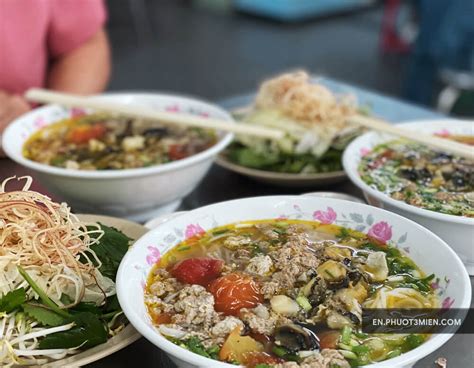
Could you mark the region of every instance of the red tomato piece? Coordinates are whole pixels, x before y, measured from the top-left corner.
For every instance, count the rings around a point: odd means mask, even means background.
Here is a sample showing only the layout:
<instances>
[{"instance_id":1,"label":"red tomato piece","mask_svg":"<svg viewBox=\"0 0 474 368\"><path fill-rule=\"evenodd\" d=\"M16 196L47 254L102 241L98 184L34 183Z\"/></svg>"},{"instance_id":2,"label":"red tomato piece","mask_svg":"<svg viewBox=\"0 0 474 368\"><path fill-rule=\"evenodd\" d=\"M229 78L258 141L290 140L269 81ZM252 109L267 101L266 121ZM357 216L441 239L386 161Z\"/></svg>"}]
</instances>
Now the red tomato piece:
<instances>
[{"instance_id":1,"label":"red tomato piece","mask_svg":"<svg viewBox=\"0 0 474 368\"><path fill-rule=\"evenodd\" d=\"M191 258L180 261L173 266L170 271L171 275L181 282L191 284L198 284L206 287L210 282L218 277L221 273L222 267L224 262L222 260L206 257L198 257L196 258Z\"/></svg>"},{"instance_id":2,"label":"red tomato piece","mask_svg":"<svg viewBox=\"0 0 474 368\"><path fill-rule=\"evenodd\" d=\"M257 283L249 276L245 276L237 273L231 273L215 280L210 283L208 289L213 294L215 301L214 309L227 315L238 315L241 308L253 308L263 302L263 297L260 293Z\"/></svg>"},{"instance_id":3,"label":"red tomato piece","mask_svg":"<svg viewBox=\"0 0 474 368\"><path fill-rule=\"evenodd\" d=\"M336 349L338 344L338 342L340 335L340 331L334 330L328 330L320 333L316 333L320 341L320 349Z\"/></svg>"},{"instance_id":4,"label":"red tomato piece","mask_svg":"<svg viewBox=\"0 0 474 368\"><path fill-rule=\"evenodd\" d=\"M273 365L281 363L285 362L284 361L283 359L276 357L264 352L252 352L244 354L244 358L242 362L240 362L246 366L246 367L253 368L259 364L264 364Z\"/></svg>"},{"instance_id":5,"label":"red tomato piece","mask_svg":"<svg viewBox=\"0 0 474 368\"><path fill-rule=\"evenodd\" d=\"M185 146L176 144L174 144L169 147L169 151L168 154L171 160L177 160L182 159L188 156L187 152L186 151Z\"/></svg>"},{"instance_id":6,"label":"red tomato piece","mask_svg":"<svg viewBox=\"0 0 474 368\"><path fill-rule=\"evenodd\" d=\"M106 132L106 128L104 124L97 123L90 125L80 125L73 128L69 131L67 138L68 141L73 143L80 144L84 144L90 142L88 140L101 138Z\"/></svg>"},{"instance_id":7,"label":"red tomato piece","mask_svg":"<svg viewBox=\"0 0 474 368\"><path fill-rule=\"evenodd\" d=\"M154 323L159 325L160 324L168 324L172 322L172 315L168 313L164 313L158 314L154 313L151 311L149 311L151 316Z\"/></svg>"}]
</instances>

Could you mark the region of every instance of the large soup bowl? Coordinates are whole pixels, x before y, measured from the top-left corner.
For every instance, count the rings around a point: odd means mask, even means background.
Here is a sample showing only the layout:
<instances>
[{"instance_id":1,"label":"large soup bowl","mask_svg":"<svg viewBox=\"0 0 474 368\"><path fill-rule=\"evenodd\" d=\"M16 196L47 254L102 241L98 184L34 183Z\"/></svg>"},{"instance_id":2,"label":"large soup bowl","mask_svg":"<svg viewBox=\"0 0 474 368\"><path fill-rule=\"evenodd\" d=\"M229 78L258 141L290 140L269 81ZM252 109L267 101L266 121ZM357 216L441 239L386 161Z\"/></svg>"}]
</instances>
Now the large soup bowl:
<instances>
[{"instance_id":1,"label":"large soup bowl","mask_svg":"<svg viewBox=\"0 0 474 368\"><path fill-rule=\"evenodd\" d=\"M435 273L439 279L436 288L436 292L444 306L455 308L468 308L471 300L471 288L468 275L460 259L445 242L425 228L414 222L384 210L363 204L330 198L319 198L296 196L268 196L242 199L219 203L200 208L168 219L139 239L123 259L118 272L117 281L117 292L120 303L128 319L144 337L168 354L171 359L180 367L185 368L195 367L230 368L236 366L209 359L191 352L174 344L161 335L153 324L147 312L144 302L144 289L148 275L153 266L167 251L186 238L222 225L250 220L285 218L311 220L335 224L359 230L397 247L403 248L418 265L428 274ZM453 334L439 334L433 336L421 346L398 357L372 365L369 367L388 368L412 367L414 363L437 349L447 341Z\"/></svg>"},{"instance_id":2,"label":"large soup bowl","mask_svg":"<svg viewBox=\"0 0 474 368\"><path fill-rule=\"evenodd\" d=\"M362 157L369 152L376 145L395 139L393 136L374 132L369 132L357 138L346 148L343 158L344 168L351 181L363 191L368 203L402 215L424 226L438 235L453 248L463 261L470 275L474 275L474 218L450 215L420 208L392 198L388 195L367 184L362 180L358 170ZM457 135L474 135L474 122L457 120L435 120L433 121L419 121L401 124L405 128L415 131L421 131L425 133L444 135L452 134Z\"/></svg>"},{"instance_id":3,"label":"large soup bowl","mask_svg":"<svg viewBox=\"0 0 474 368\"><path fill-rule=\"evenodd\" d=\"M144 221L158 214L172 211L178 207L182 199L194 189L209 170L216 155L226 147L232 139L232 134L219 134L217 143L202 152L183 159L160 165L134 169L87 171L55 167L29 160L23 156L22 149L25 142L32 134L47 125L72 116L78 111L55 105L47 105L22 116L14 121L4 132L2 145L5 152L11 159L33 171L40 181L51 193L70 204L76 212L104 214ZM227 120L232 124L232 119L227 112L214 105L196 99L170 95L137 93L116 93L94 97L95 98L119 103L150 107L154 109L206 116Z\"/></svg>"}]
</instances>

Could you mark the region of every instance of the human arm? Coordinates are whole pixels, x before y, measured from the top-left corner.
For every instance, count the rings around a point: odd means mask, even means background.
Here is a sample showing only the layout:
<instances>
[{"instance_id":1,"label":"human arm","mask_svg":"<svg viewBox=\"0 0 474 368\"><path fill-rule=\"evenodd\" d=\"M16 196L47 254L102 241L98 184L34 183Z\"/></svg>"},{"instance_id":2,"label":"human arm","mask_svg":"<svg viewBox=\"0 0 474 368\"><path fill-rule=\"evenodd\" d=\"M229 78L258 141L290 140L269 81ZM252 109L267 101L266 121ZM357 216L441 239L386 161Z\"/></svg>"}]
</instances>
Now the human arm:
<instances>
[{"instance_id":1,"label":"human arm","mask_svg":"<svg viewBox=\"0 0 474 368\"><path fill-rule=\"evenodd\" d=\"M27 101L22 98L21 96L9 93L3 90L0 90L0 135L8 124L17 117L25 113L31 109L31 108Z\"/></svg>"},{"instance_id":2,"label":"human arm","mask_svg":"<svg viewBox=\"0 0 474 368\"><path fill-rule=\"evenodd\" d=\"M80 94L92 94L102 92L106 87L111 73L110 48L106 33L102 27L99 31L78 47L66 53L59 56L53 61L47 76L47 80L46 84L47 88L59 91Z\"/></svg>"}]
</instances>

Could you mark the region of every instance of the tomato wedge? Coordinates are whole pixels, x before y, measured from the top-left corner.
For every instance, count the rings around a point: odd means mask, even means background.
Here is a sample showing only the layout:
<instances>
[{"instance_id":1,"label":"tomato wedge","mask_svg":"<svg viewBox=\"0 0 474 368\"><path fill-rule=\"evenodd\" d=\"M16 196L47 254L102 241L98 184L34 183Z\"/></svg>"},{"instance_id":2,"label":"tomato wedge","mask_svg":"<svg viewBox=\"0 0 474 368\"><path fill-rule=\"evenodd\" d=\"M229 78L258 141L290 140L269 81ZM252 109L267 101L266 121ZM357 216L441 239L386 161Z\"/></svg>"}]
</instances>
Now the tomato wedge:
<instances>
[{"instance_id":1,"label":"tomato wedge","mask_svg":"<svg viewBox=\"0 0 474 368\"><path fill-rule=\"evenodd\" d=\"M221 312L227 315L238 315L241 308L253 308L263 302L263 297L260 293L257 283L249 276L242 275L238 273L231 273L214 280L209 285L208 290L214 295L215 303L214 307L216 311Z\"/></svg>"},{"instance_id":2,"label":"tomato wedge","mask_svg":"<svg viewBox=\"0 0 474 368\"><path fill-rule=\"evenodd\" d=\"M90 142L88 140L101 138L106 132L106 128L104 124L98 123L90 125L89 124L76 126L69 131L67 135L67 140L72 143L79 144L84 144Z\"/></svg>"},{"instance_id":3,"label":"tomato wedge","mask_svg":"<svg viewBox=\"0 0 474 368\"><path fill-rule=\"evenodd\" d=\"M196 284L206 286L213 280L217 278L221 273L222 267L224 262L221 260L208 257L197 257L183 260L175 264L170 270L171 275L181 282L191 284Z\"/></svg>"},{"instance_id":4,"label":"tomato wedge","mask_svg":"<svg viewBox=\"0 0 474 368\"><path fill-rule=\"evenodd\" d=\"M318 337L320 341L320 349L336 349L338 344L338 342L340 335L340 331L336 330L328 330L317 334Z\"/></svg>"},{"instance_id":5,"label":"tomato wedge","mask_svg":"<svg viewBox=\"0 0 474 368\"><path fill-rule=\"evenodd\" d=\"M188 156L186 149L186 147L184 145L174 144L169 147L169 151L168 154L171 160L177 160L182 159Z\"/></svg>"},{"instance_id":6,"label":"tomato wedge","mask_svg":"<svg viewBox=\"0 0 474 368\"><path fill-rule=\"evenodd\" d=\"M276 357L264 352L251 352L244 354L241 363L245 365L246 367L253 368L258 365L273 365L285 362L283 359Z\"/></svg>"}]
</instances>

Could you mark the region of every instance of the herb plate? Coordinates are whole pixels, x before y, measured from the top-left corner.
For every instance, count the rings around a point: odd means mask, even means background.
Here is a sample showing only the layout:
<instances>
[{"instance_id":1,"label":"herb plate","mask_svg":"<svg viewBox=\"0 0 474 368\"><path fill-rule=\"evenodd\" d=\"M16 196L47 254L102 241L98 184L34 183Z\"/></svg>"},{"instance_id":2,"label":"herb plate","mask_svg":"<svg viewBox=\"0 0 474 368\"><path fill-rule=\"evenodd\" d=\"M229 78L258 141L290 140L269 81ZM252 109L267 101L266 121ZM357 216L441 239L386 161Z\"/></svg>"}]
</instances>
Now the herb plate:
<instances>
[{"instance_id":1,"label":"herb plate","mask_svg":"<svg viewBox=\"0 0 474 368\"><path fill-rule=\"evenodd\" d=\"M298 187L321 186L332 184L344 181L348 178L343 170L334 172L306 174L284 173L260 170L246 167L236 164L227 159L224 155L219 155L216 160L217 165L229 170L248 177L254 180L264 183L284 187Z\"/></svg>"},{"instance_id":2,"label":"herb plate","mask_svg":"<svg viewBox=\"0 0 474 368\"><path fill-rule=\"evenodd\" d=\"M80 367L102 359L124 348L139 339L140 335L130 323L124 329L105 343L60 360L53 361L41 366L44 368L53 368L66 367L71 368ZM100 222L108 226L114 227L121 231L129 237L136 240L149 230L143 226L133 222L117 218L107 216L91 215L78 215L80 220L86 222Z\"/></svg>"}]
</instances>

